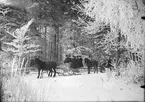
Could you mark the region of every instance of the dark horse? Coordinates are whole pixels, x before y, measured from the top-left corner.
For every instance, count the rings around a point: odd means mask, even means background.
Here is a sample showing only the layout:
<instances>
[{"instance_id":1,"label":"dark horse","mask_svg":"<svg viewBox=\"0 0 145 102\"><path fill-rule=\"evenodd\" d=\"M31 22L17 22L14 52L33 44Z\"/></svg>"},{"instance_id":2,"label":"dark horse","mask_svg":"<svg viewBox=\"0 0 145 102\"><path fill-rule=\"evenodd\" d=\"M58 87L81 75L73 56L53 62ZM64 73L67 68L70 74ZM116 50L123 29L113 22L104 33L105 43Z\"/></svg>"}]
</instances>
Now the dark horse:
<instances>
[{"instance_id":1,"label":"dark horse","mask_svg":"<svg viewBox=\"0 0 145 102\"><path fill-rule=\"evenodd\" d=\"M86 65L88 70L88 74L90 74L90 71L91 67L94 67L94 73L97 71L98 74L98 61L94 60L95 59L90 60L89 58L85 58L84 61Z\"/></svg>"},{"instance_id":2,"label":"dark horse","mask_svg":"<svg viewBox=\"0 0 145 102\"><path fill-rule=\"evenodd\" d=\"M37 65L38 70L38 74L37 78L40 78L40 70L42 74L43 70L46 70L48 74L48 77L53 75L51 74L54 72L53 78L54 77L56 76L56 69L57 65L56 62L52 61L46 62L41 61L39 58L35 58L35 60L34 60L36 65ZM49 70L49 74L48 72Z\"/></svg>"}]
</instances>

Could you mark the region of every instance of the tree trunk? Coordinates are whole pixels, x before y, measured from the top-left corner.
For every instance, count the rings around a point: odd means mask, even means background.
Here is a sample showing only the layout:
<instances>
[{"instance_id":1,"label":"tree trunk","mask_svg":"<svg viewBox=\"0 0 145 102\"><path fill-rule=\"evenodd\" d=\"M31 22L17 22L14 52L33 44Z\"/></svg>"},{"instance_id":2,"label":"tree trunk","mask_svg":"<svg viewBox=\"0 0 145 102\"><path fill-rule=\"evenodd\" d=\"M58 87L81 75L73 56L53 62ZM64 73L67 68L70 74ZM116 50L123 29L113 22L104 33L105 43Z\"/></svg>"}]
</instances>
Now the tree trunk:
<instances>
[{"instance_id":1,"label":"tree trunk","mask_svg":"<svg viewBox=\"0 0 145 102\"><path fill-rule=\"evenodd\" d=\"M19 61L18 59L18 65L16 70L18 71L18 74L21 74L21 63L22 65L21 61L22 63L21 59L22 60L21 56L18 56Z\"/></svg>"},{"instance_id":2,"label":"tree trunk","mask_svg":"<svg viewBox=\"0 0 145 102\"><path fill-rule=\"evenodd\" d=\"M12 65L11 72L11 79L13 77L14 69L15 62L16 60L16 56L14 56Z\"/></svg>"},{"instance_id":3,"label":"tree trunk","mask_svg":"<svg viewBox=\"0 0 145 102\"><path fill-rule=\"evenodd\" d=\"M120 53L120 39L121 35L119 30L118 32L118 43L116 55L116 64L117 76L121 75L120 74L119 67Z\"/></svg>"},{"instance_id":4,"label":"tree trunk","mask_svg":"<svg viewBox=\"0 0 145 102\"><path fill-rule=\"evenodd\" d=\"M56 25L54 26L56 34L55 35L54 39L55 41L54 40L55 46L54 44L55 48L55 60L58 64L59 62L59 26Z\"/></svg>"},{"instance_id":5,"label":"tree trunk","mask_svg":"<svg viewBox=\"0 0 145 102\"><path fill-rule=\"evenodd\" d=\"M24 65L25 58L23 58L22 61L20 69L21 74L24 73L25 73L25 68L23 69L23 65ZM23 70L22 72L22 68Z\"/></svg>"},{"instance_id":6,"label":"tree trunk","mask_svg":"<svg viewBox=\"0 0 145 102\"><path fill-rule=\"evenodd\" d=\"M4 51L2 49L2 42L0 40L0 51Z\"/></svg>"},{"instance_id":7,"label":"tree trunk","mask_svg":"<svg viewBox=\"0 0 145 102\"><path fill-rule=\"evenodd\" d=\"M47 49L47 37L46 39L47 35L46 36L47 32L47 26L45 26L45 52L44 50L45 54L44 52L45 58L45 62L47 59L47 51L46 53Z\"/></svg>"},{"instance_id":8,"label":"tree trunk","mask_svg":"<svg viewBox=\"0 0 145 102\"><path fill-rule=\"evenodd\" d=\"M29 60L29 59L27 56L25 66L24 65L25 68L25 72L27 67L28 66Z\"/></svg>"}]
</instances>

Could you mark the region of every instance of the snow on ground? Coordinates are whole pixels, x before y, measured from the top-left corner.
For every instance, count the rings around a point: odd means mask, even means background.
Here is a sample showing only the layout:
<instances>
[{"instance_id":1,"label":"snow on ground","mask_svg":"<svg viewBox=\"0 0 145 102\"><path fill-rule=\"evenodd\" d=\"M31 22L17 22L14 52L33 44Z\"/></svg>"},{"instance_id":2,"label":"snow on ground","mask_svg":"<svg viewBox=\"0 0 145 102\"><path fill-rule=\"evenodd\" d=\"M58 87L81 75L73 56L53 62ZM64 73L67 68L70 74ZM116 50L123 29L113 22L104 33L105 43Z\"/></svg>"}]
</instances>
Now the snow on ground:
<instances>
[{"instance_id":1,"label":"snow on ground","mask_svg":"<svg viewBox=\"0 0 145 102\"><path fill-rule=\"evenodd\" d=\"M36 79L37 75L38 74L34 73L27 76L25 78L26 82L31 83L31 85L33 88L35 87L37 91L41 91L39 92L44 94L38 97L42 97L38 99L40 99L42 101L143 101L144 99L144 90L139 87L140 86L134 85L127 85L122 81L117 81L113 80L111 81L107 81L107 77L105 73L93 74L76 75L70 76L58 76L54 78L50 77L48 79L47 74L44 73L44 75L42 79Z\"/></svg>"}]
</instances>

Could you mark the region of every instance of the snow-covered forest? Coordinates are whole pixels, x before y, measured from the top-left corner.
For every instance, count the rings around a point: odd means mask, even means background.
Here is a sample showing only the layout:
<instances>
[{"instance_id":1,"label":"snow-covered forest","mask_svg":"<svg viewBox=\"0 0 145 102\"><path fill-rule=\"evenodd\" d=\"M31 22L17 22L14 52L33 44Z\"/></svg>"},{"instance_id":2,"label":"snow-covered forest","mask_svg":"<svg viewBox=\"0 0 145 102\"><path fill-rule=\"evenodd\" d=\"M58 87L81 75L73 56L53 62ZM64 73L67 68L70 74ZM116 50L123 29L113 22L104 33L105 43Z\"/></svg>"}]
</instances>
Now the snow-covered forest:
<instances>
[{"instance_id":1,"label":"snow-covered forest","mask_svg":"<svg viewBox=\"0 0 145 102\"><path fill-rule=\"evenodd\" d=\"M0 89L1 91L0 96L2 101L93 101L115 101L120 100L143 101L143 90L140 86L144 85L144 56L145 20L145 0L0 0L0 73ZM37 72L39 74L39 68L46 67L46 66L37 63L36 65L32 66L32 60L35 61L38 57L44 64L46 63L47 67L51 68L51 64L48 64L49 61L56 63L56 77L45 76L45 71L43 72L44 76L40 79L37 79ZM73 68L72 65L74 66L72 61L66 64L64 61L66 59L67 54L72 60L74 56L82 58L82 67ZM90 61L96 60L97 64L97 73L92 73L95 68L92 63L88 65L84 58L89 58ZM116 93L117 96L112 92L113 88ZM81 90L81 92L77 94L77 90ZM111 65L105 63L109 63L111 59ZM103 95L109 98L103 98ZM50 87L46 87L47 83ZM72 88L74 90L67 91ZM123 90L124 91L118 91L118 89ZM126 91L129 89L133 91ZM91 84L86 85L88 82ZM123 84L119 84L120 81ZM127 90L126 87L130 87ZM109 92L111 96L108 96ZM54 69L52 72L55 73ZM131 87L133 85L136 87ZM65 92L60 92L64 90ZM71 94L73 98L70 97ZM92 92L92 94L88 93ZM118 93L122 92L122 94ZM36 91L29 91L34 90Z\"/></svg>"}]
</instances>

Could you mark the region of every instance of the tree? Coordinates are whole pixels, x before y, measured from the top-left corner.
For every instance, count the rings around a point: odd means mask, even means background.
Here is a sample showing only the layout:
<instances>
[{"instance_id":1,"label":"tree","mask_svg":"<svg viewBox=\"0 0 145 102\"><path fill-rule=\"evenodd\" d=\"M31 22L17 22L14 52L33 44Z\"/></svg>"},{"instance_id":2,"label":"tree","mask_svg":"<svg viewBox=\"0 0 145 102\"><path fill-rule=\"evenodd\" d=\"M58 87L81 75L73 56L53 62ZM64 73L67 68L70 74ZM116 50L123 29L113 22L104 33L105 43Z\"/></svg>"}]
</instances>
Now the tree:
<instances>
[{"instance_id":1,"label":"tree","mask_svg":"<svg viewBox=\"0 0 145 102\"><path fill-rule=\"evenodd\" d=\"M18 67L21 68L20 70L21 70L24 62L25 57L30 55L30 54L34 53L38 51L39 51L41 50L37 48L40 46L34 44L30 44L28 43L27 45L26 41L31 39L31 37L25 32L27 32L29 27L34 20L35 19L31 19L28 23L20 28L15 30L16 31L10 32L8 32L10 35L14 37L14 39L10 42L4 42L5 46L3 49L4 51L8 52L12 52L14 55L12 67L12 73L13 75L14 65L15 63L17 58L19 59L18 62ZM16 70L17 72L17 69Z\"/></svg>"},{"instance_id":2,"label":"tree","mask_svg":"<svg viewBox=\"0 0 145 102\"><path fill-rule=\"evenodd\" d=\"M43 24L44 26L45 24L45 27L49 26L54 27L56 35L55 33L54 38L54 42L55 50L56 62L60 62L57 60L59 60L58 55L59 57L59 49L61 49L61 46L59 41L60 36L59 32L60 34L60 28L65 22L65 21L76 18L77 16L73 10L71 8L73 3L77 3L80 1L74 0L70 1L60 0L45 0L37 1L39 0L34 0L33 3L38 4L37 9L40 9L36 11L35 9L31 10L34 12L36 12L36 17L40 22L42 21L47 23Z\"/></svg>"},{"instance_id":3,"label":"tree","mask_svg":"<svg viewBox=\"0 0 145 102\"><path fill-rule=\"evenodd\" d=\"M59 31L60 33L60 28L64 23L65 21L74 19L78 19L78 17L77 10L72 9L72 7L76 4L80 4L80 1L78 0L45 0L40 0L42 1L36 0L26 0L26 4L25 2L24 4L25 0L18 1L16 0L9 0L9 4L8 6L12 5L11 6L26 12L25 15L27 15L27 19L30 18L34 17L36 19L35 21L35 25L33 25L33 31L37 32L37 28L42 25L43 25L45 29L48 26L54 27L56 33L54 37L55 38L54 40L55 50L56 60L58 60L57 55L58 57L59 52L58 50L61 46L59 42L60 38ZM48 34L46 31L46 35ZM78 15L81 16L81 14Z\"/></svg>"},{"instance_id":4,"label":"tree","mask_svg":"<svg viewBox=\"0 0 145 102\"><path fill-rule=\"evenodd\" d=\"M143 29L144 23L140 18L141 18L141 16L145 10L145 8L141 0L137 1L133 0L134 1L128 1L122 0L124 1L106 0L108 1L104 0L103 1L99 0L95 1L96 0L88 0L84 2L82 2L82 6L83 4L84 8L79 7L81 6L76 6L77 9L81 12L83 12L91 17L95 19L95 21L94 22L90 22L85 28L87 32L87 33L94 34L95 34L100 31L100 26L101 28L102 23L104 23L104 25L109 25L111 31L107 34L111 37L109 38L113 37L113 40L111 39L107 39L110 40L112 43L112 41L118 37L119 37L119 31L127 40L124 44L125 47L128 48L130 47L127 45L131 44L131 46L130 46L133 51L136 51L143 54L143 49L142 51L143 43L143 38L145 30Z\"/></svg>"},{"instance_id":5,"label":"tree","mask_svg":"<svg viewBox=\"0 0 145 102\"><path fill-rule=\"evenodd\" d=\"M83 6L83 7L76 5L75 10L76 8L79 12L83 12L83 14L90 16L93 20L87 23L81 21L83 20L78 21L79 26L81 24L85 25L81 28L83 28L84 34L88 34L96 37L96 40L98 40L96 47L99 49L104 50L104 52L108 54L111 52L115 52L114 57L115 59L116 57L116 68L119 75L119 63L122 61L126 62L124 58L123 59L124 55L128 55L131 60L130 61L129 67L131 67L131 71L136 72L135 74L129 76L136 78L143 77L143 73L138 73L140 69L143 71L144 55L144 40L145 28L144 30L145 23L141 18L143 15L144 17L145 7L143 3L143 0L137 0L139 1L133 0L128 0L130 1L122 0L86 0L81 2ZM136 63L138 64L134 64L136 58L141 60ZM108 28L104 26L109 26L107 32L103 32L103 30ZM137 65L139 64L140 66ZM132 71L135 70L137 71Z\"/></svg>"}]
</instances>

